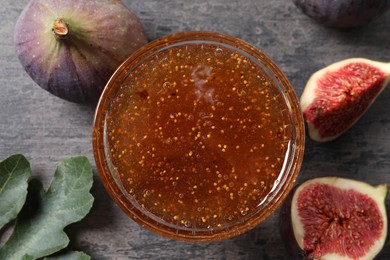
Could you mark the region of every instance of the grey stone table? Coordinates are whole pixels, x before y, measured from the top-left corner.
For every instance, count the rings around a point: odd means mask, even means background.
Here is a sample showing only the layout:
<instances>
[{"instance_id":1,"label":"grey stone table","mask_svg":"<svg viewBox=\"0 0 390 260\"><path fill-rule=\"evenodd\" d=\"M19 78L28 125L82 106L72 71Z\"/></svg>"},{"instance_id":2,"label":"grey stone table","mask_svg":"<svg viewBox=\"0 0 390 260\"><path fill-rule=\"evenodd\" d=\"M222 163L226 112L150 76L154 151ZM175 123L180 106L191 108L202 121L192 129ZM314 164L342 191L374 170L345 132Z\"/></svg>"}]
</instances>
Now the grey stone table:
<instances>
[{"instance_id":1,"label":"grey stone table","mask_svg":"<svg viewBox=\"0 0 390 260\"><path fill-rule=\"evenodd\" d=\"M92 154L91 129L94 113L94 108L60 100L38 87L23 70L15 54L13 43L13 30L18 15L29 0L2 0L0 11L0 158L4 158L13 153L24 153L31 163L33 172L47 186L57 163L67 156L81 154L87 155L93 164L95 180L92 192L96 199L91 212L82 222L70 226L67 230L71 238L70 248L85 251L95 259L155 259L159 258L174 259L289 259L279 231L278 211L262 224L243 235L220 242L195 244L173 241L156 235L142 228L126 216L109 198L98 176ZM363 57L385 61L390 61L390 13L362 28L350 30L336 30L321 26L300 13L289 0L264 1L260 0L184 0L180 1L166 0L125 0L126 5L138 15L150 40L179 31L207 30L225 33L238 37L260 48L278 64L292 83L299 97L309 76L322 67L339 60L352 57ZM307 139L304 162L298 182L319 176L336 175L366 181L373 184L390 183L390 91L384 91L377 101L353 128L336 141L322 145ZM378 259L390 259L390 241L388 238L385 247ZM390 210L390 196L385 203Z\"/></svg>"}]
</instances>

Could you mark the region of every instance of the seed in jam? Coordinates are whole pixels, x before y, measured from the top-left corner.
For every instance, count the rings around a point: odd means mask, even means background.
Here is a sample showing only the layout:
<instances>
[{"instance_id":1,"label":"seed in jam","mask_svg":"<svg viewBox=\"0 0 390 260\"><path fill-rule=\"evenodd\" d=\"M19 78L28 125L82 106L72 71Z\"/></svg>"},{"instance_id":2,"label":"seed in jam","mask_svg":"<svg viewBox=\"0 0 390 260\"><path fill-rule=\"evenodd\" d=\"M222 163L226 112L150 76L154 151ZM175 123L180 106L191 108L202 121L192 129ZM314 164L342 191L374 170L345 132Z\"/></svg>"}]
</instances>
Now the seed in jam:
<instances>
[{"instance_id":1,"label":"seed in jam","mask_svg":"<svg viewBox=\"0 0 390 260\"><path fill-rule=\"evenodd\" d=\"M217 232L219 228L229 226L254 214L261 208L279 181L280 176L292 136L289 111L284 98L280 91L259 65L239 52L222 45L189 43L183 46L174 46L151 57L129 72L128 76L121 84L113 99L106 117L106 140L111 162L119 173L123 187L145 213L168 224L185 228L209 229Z\"/></svg>"}]
</instances>

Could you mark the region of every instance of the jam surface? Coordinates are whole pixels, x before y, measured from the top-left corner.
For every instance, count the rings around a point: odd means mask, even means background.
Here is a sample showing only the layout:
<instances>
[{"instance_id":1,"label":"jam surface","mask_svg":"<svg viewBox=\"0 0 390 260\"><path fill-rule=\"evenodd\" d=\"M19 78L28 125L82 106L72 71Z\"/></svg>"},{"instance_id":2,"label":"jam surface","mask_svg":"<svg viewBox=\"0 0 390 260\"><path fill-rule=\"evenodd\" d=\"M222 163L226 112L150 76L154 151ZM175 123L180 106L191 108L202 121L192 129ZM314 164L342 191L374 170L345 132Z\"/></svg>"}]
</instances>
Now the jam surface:
<instances>
[{"instance_id":1,"label":"jam surface","mask_svg":"<svg viewBox=\"0 0 390 260\"><path fill-rule=\"evenodd\" d=\"M175 46L162 51L146 60L132 70L118 88L106 117L106 140L109 159L117 171L121 183L128 194L146 214L169 225L184 228L209 229L215 230L232 225L256 213L278 183L292 136L292 127L289 123L290 117L285 99L279 90L258 64L235 50L215 44L193 44Z\"/></svg>"}]
</instances>

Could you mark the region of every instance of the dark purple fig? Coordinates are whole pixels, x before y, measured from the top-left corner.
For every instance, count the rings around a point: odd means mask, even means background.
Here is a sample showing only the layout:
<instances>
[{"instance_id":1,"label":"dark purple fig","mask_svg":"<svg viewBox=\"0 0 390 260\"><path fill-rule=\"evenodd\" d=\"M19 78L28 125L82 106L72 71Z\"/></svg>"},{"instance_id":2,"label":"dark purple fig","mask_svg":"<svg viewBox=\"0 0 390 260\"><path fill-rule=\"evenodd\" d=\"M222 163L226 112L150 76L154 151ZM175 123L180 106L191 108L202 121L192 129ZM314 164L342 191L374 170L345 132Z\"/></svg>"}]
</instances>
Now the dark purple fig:
<instances>
[{"instance_id":1,"label":"dark purple fig","mask_svg":"<svg viewBox=\"0 0 390 260\"><path fill-rule=\"evenodd\" d=\"M390 63L384 63L361 58L353 58L334 63L318 71L311 76L306 85L300 99L300 105L303 112L303 115L308 127L309 136L314 140L320 142L331 141L338 137L352 127L367 110L386 86L390 80Z\"/></svg>"},{"instance_id":2,"label":"dark purple fig","mask_svg":"<svg viewBox=\"0 0 390 260\"><path fill-rule=\"evenodd\" d=\"M387 236L387 220L385 203L388 187L384 184L375 187L360 181L335 177L324 177L310 180L298 186L283 206L281 213L282 234L286 241L291 254L291 259L330 259L335 260L339 259L348 260L371 260L382 250Z\"/></svg>"},{"instance_id":3,"label":"dark purple fig","mask_svg":"<svg viewBox=\"0 0 390 260\"><path fill-rule=\"evenodd\" d=\"M382 15L388 10L390 9L390 0L336 0L338 1L330 0L293 0L294 4L305 14L323 24L327 26L343 28L350 28L364 25L376 19Z\"/></svg>"},{"instance_id":4,"label":"dark purple fig","mask_svg":"<svg viewBox=\"0 0 390 260\"><path fill-rule=\"evenodd\" d=\"M106 83L118 66L132 53L147 42L143 28L138 19L120 0L69 0L65 1L43 0L31 0L22 12L16 24L14 37L17 55L26 71L37 84L51 93L66 100L79 103L88 103L97 101Z\"/></svg>"}]
</instances>

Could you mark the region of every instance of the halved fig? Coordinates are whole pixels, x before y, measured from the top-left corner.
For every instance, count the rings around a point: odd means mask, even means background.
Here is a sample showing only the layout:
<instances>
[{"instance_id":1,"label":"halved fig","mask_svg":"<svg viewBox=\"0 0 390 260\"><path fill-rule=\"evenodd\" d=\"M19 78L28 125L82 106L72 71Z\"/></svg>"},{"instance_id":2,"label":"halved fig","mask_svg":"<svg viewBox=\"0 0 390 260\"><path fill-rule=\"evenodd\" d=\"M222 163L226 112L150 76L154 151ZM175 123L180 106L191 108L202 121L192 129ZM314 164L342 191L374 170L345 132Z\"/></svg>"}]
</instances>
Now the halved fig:
<instances>
[{"instance_id":1,"label":"halved fig","mask_svg":"<svg viewBox=\"0 0 390 260\"><path fill-rule=\"evenodd\" d=\"M300 99L300 103L304 118L307 123L309 135L314 141L323 142L333 140L349 129L366 111L389 82L390 78L390 63L384 63L361 58L352 58L335 63L318 71L311 76L306 85Z\"/></svg>"},{"instance_id":2,"label":"halved fig","mask_svg":"<svg viewBox=\"0 0 390 260\"><path fill-rule=\"evenodd\" d=\"M17 21L14 33L16 52L24 68L31 77L40 87L61 98L78 103L89 103L97 101L106 83L118 66L132 53L147 42L144 30L137 17L119 0L69 0L65 1L31 0L22 12Z\"/></svg>"},{"instance_id":3,"label":"halved fig","mask_svg":"<svg viewBox=\"0 0 390 260\"><path fill-rule=\"evenodd\" d=\"M288 209L290 218L285 225L291 225L292 241L290 236L290 247L292 242L300 249L301 258L312 259L333 259L352 259L357 260L372 259L383 249L387 234L387 220L385 202L388 189L386 183L375 187L363 182L354 180L335 177L323 177L307 181L296 188Z\"/></svg>"}]
</instances>

